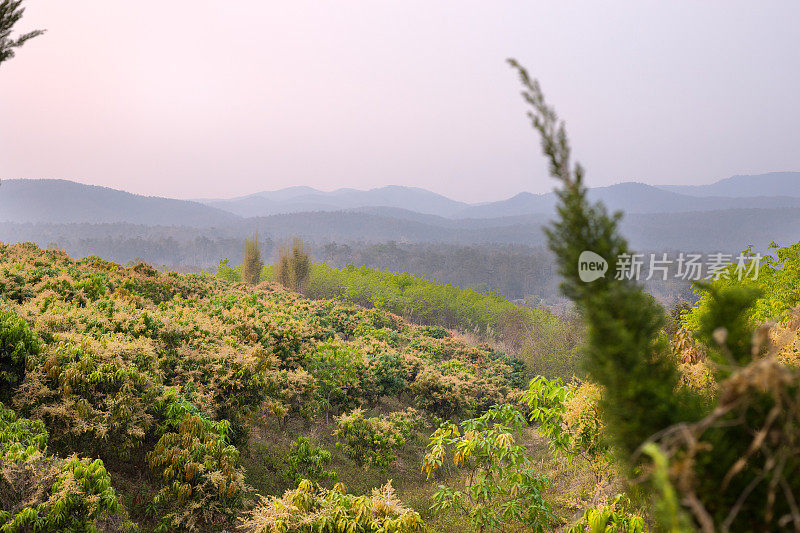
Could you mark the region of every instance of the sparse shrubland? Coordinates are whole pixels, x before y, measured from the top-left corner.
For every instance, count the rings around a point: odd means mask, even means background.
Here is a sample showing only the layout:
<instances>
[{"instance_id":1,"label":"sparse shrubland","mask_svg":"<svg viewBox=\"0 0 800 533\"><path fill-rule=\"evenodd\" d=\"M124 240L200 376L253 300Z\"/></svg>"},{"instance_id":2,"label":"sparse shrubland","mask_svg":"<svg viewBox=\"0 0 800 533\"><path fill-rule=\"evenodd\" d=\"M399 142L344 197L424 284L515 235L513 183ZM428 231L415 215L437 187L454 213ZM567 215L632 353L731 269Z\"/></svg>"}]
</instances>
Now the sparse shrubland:
<instances>
[{"instance_id":1,"label":"sparse shrubland","mask_svg":"<svg viewBox=\"0 0 800 533\"><path fill-rule=\"evenodd\" d=\"M141 530L213 530L233 527L257 499L254 459L265 444L260 435L296 435L294 449L288 440L275 465L281 472L279 484L300 482L305 476L323 482L353 466L347 483L362 477L376 481L362 492L385 484L387 477L397 476L404 490L422 486L424 480L418 472L426 433L433 419L476 416L505 399L518 380L510 357L487 346L474 347L442 327L416 326L388 312L330 301L312 301L268 283L253 288L208 276L161 273L143 263L127 268L92 257L76 261L55 250L43 251L31 245L0 246L0 284L3 288L0 343L7 416L27 421L2 434L15 455L35 444L42 457L20 471L41 480L58 479L53 468L77 452L80 465L101 465L116 495L115 505L85 507L85 520L104 528L107 515L131 518ZM415 396L415 390L441 390L441 397ZM297 432L320 443L318 449L297 438ZM2 511L15 514L22 511L12 504ZM351 497L334 497L336 502L351 504ZM368 475L358 463L375 466ZM366 427L370 442L359 439ZM42 506L39 517L50 512Z\"/></svg>"}]
</instances>

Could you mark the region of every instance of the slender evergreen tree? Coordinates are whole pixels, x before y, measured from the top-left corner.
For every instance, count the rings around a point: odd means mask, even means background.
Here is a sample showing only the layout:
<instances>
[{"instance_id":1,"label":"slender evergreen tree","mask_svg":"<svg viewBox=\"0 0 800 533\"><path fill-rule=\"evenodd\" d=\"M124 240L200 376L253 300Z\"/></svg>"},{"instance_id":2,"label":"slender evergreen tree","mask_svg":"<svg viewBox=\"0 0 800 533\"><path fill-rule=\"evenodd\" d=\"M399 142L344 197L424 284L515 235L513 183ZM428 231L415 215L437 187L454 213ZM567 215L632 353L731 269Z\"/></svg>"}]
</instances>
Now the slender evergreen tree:
<instances>
[{"instance_id":1,"label":"slender evergreen tree","mask_svg":"<svg viewBox=\"0 0 800 533\"><path fill-rule=\"evenodd\" d=\"M22 0L2 0L0 3L0 63L13 58L15 54L15 49L21 46L30 39L39 35L43 34L45 30L37 30L19 35L13 39L11 35L14 26L22 17L24 10L21 6Z\"/></svg>"},{"instance_id":2,"label":"slender evergreen tree","mask_svg":"<svg viewBox=\"0 0 800 533\"><path fill-rule=\"evenodd\" d=\"M550 248L555 252L564 294L573 300L587 325L586 366L591 379L604 388L600 408L620 463L628 466L633 480L650 480L642 485L656 490L655 508L661 530L680 531L697 528L705 532L800 530L800 371L787 366L765 348L769 336L762 331L756 336L746 314L758 294L745 286L706 287L709 292L708 306L698 320L697 338L705 344L714 382L701 391L682 385L664 328L666 311L634 281L613 275L617 259L631 253L618 228L622 213L609 214L602 204L588 201L583 168L572 160L564 124L547 104L539 85L516 61L509 60L520 76L533 127L539 132L552 176L560 182L556 221L546 230ZM580 279L579 258L585 250L600 255L612 268L611 272L589 283Z\"/></svg>"}]
</instances>

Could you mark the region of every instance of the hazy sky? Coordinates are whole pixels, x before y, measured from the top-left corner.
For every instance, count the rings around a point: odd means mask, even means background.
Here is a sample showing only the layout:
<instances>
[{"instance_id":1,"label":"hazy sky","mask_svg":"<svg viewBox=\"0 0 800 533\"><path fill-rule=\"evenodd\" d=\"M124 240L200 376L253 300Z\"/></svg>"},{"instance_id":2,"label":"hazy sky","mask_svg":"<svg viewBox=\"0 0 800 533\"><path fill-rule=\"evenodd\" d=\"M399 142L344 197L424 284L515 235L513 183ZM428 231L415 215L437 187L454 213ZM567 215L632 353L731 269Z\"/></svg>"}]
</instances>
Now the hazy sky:
<instances>
[{"instance_id":1,"label":"hazy sky","mask_svg":"<svg viewBox=\"0 0 800 533\"><path fill-rule=\"evenodd\" d=\"M528 124L516 77L503 61L512 56L527 66L567 124L578 159L587 167L590 186L633 180L651 183L706 183L735 174L800 169L800 1L697 0L621 1L383 0L191 1L27 0L21 29L47 28L47 33L22 47L15 58L0 65L0 178L64 178L147 194L178 197L225 197L301 184L328 190L344 186L364 188L393 184L420 186L466 201L497 200L524 190L543 192L552 189L535 135Z\"/></svg>"}]
</instances>

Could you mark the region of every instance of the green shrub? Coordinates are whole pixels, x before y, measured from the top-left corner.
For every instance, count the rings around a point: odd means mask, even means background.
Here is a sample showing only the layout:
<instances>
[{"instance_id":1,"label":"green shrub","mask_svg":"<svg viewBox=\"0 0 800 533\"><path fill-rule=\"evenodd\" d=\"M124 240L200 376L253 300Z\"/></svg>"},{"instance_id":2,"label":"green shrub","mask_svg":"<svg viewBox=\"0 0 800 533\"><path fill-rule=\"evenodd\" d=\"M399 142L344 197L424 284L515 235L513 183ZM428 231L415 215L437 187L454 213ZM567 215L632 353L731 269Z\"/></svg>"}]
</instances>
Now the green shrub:
<instances>
[{"instance_id":1,"label":"green shrub","mask_svg":"<svg viewBox=\"0 0 800 533\"><path fill-rule=\"evenodd\" d=\"M332 460L332 454L318 446L314 446L308 437L299 436L291 445L286 473L288 478L295 483L298 483L304 479L308 479L317 482L327 480L337 481L337 473L325 470L324 466L330 464Z\"/></svg>"},{"instance_id":2,"label":"green shrub","mask_svg":"<svg viewBox=\"0 0 800 533\"><path fill-rule=\"evenodd\" d=\"M90 276L82 280L75 285L75 288L84 292L90 301L94 302L106 295L106 285L104 279L97 275L90 275Z\"/></svg>"},{"instance_id":3,"label":"green shrub","mask_svg":"<svg viewBox=\"0 0 800 533\"><path fill-rule=\"evenodd\" d=\"M41 343L36 334L32 332L27 322L11 311L0 310L0 401L7 401L12 391L24 378L27 358L38 354L41 349Z\"/></svg>"},{"instance_id":4,"label":"green shrub","mask_svg":"<svg viewBox=\"0 0 800 533\"><path fill-rule=\"evenodd\" d=\"M395 533L420 533L426 530L418 513L403 506L396 496L390 481L379 489L374 489L371 496L355 496L347 494L342 484L338 484L331 490L322 489L316 490L310 481L304 479L295 490L288 491L281 497L261 497L261 501L240 523L241 529L248 533L305 533L312 532Z\"/></svg>"},{"instance_id":5,"label":"green shrub","mask_svg":"<svg viewBox=\"0 0 800 533\"><path fill-rule=\"evenodd\" d=\"M539 424L540 431L549 438L556 448L573 456L582 456L588 461L593 461L609 452L607 445L602 437L604 430L598 407L601 394L600 388L589 382L574 381L568 385L564 385L559 379L551 380L539 376L531 380L529 388L523 397L530 410L530 420Z\"/></svg>"},{"instance_id":6,"label":"green shrub","mask_svg":"<svg viewBox=\"0 0 800 533\"><path fill-rule=\"evenodd\" d=\"M610 504L589 509L585 511L580 521L568 528L566 533L643 533L649 530L645 520L639 515L628 510L629 500L622 495L618 495Z\"/></svg>"},{"instance_id":7,"label":"green shrub","mask_svg":"<svg viewBox=\"0 0 800 533\"><path fill-rule=\"evenodd\" d=\"M404 365L403 359L398 353L383 353L374 358L370 361L371 370L375 380L376 397L389 396L396 396L408 389L406 378L406 371Z\"/></svg>"},{"instance_id":8,"label":"green shrub","mask_svg":"<svg viewBox=\"0 0 800 533\"><path fill-rule=\"evenodd\" d=\"M51 532L64 531L95 531L95 522L119 510L116 495L102 461L80 458L75 455L62 459L46 455L47 432L42 421L17 418L14 412L0 406L0 487L0 530L4 533L35 531Z\"/></svg>"},{"instance_id":9,"label":"green shrub","mask_svg":"<svg viewBox=\"0 0 800 533\"><path fill-rule=\"evenodd\" d=\"M696 333L701 327L699 320L701 315L707 313L714 297L709 289L719 292L724 289L740 287L751 287L760 294L746 314L754 326L770 320L786 321L790 316L789 311L800 303L800 243L780 248L772 242L773 253L762 258L758 267L757 278L754 280L757 259L749 246L741 255L743 259L741 266L737 260L727 268L721 271L719 279L697 287L700 297L695 307L681 315L683 326Z\"/></svg>"},{"instance_id":10,"label":"green shrub","mask_svg":"<svg viewBox=\"0 0 800 533\"><path fill-rule=\"evenodd\" d=\"M400 431L384 416L366 418L362 409L356 409L351 412L338 417L334 434L337 440L336 446L343 450L345 454L361 466L373 466L385 471L396 458L395 452L405 441Z\"/></svg>"},{"instance_id":11,"label":"green shrub","mask_svg":"<svg viewBox=\"0 0 800 533\"><path fill-rule=\"evenodd\" d=\"M66 459L46 501L35 505L29 505L16 512L0 511L0 529L5 533L20 533L30 531L57 532L64 531L86 532L98 530L94 524L108 514L116 512L119 508L115 492L101 460L80 459L74 455Z\"/></svg>"},{"instance_id":12,"label":"green shrub","mask_svg":"<svg viewBox=\"0 0 800 533\"><path fill-rule=\"evenodd\" d=\"M228 259L224 259L219 262L216 272L216 276L229 282L241 282L241 271L240 267L231 267Z\"/></svg>"},{"instance_id":13,"label":"green shrub","mask_svg":"<svg viewBox=\"0 0 800 533\"><path fill-rule=\"evenodd\" d=\"M387 417L390 422L400 433L407 442L415 438L419 433L425 429L428 424L426 420L419 411L410 407L402 411L397 411L390 413Z\"/></svg>"},{"instance_id":14,"label":"green shrub","mask_svg":"<svg viewBox=\"0 0 800 533\"><path fill-rule=\"evenodd\" d=\"M147 354L147 349L130 345L124 346L114 342L104 344L86 343L82 348L66 342L56 346L36 359L36 368L29 373L14 402L25 412L45 421L49 428L52 441L60 449L77 449L107 458L112 457L127 460L133 451L141 446L154 421L153 403L158 393L158 382L145 360L141 360L143 368L135 363L136 356Z\"/></svg>"},{"instance_id":15,"label":"green shrub","mask_svg":"<svg viewBox=\"0 0 800 533\"><path fill-rule=\"evenodd\" d=\"M0 403L0 456L2 460L14 463L24 461L37 454L45 452L48 434L42 421L23 418L18 418L13 411L4 407Z\"/></svg>"},{"instance_id":16,"label":"green shrub","mask_svg":"<svg viewBox=\"0 0 800 533\"><path fill-rule=\"evenodd\" d=\"M423 335L438 339L441 339L449 336L449 333L443 328L439 326L425 326L427 327L421 328L421 332Z\"/></svg>"},{"instance_id":17,"label":"green shrub","mask_svg":"<svg viewBox=\"0 0 800 533\"><path fill-rule=\"evenodd\" d=\"M365 365L363 355L355 348L338 341L326 341L318 346L314 353L308 358L306 369L314 376L321 405L326 413L337 412L357 404L363 396L370 396L370 390L365 390Z\"/></svg>"},{"instance_id":18,"label":"green shrub","mask_svg":"<svg viewBox=\"0 0 800 533\"><path fill-rule=\"evenodd\" d=\"M439 371L426 369L418 374L411 385L411 391L416 405L420 408L443 417L448 418L460 413L466 408L467 400L463 394L457 389L458 382L456 378L445 376Z\"/></svg>"},{"instance_id":19,"label":"green shrub","mask_svg":"<svg viewBox=\"0 0 800 533\"><path fill-rule=\"evenodd\" d=\"M523 524L527 531L541 533L551 530L550 524L555 518L548 503L544 500L542 493L547 481L545 477L532 471L532 462L524 446L516 445L514 434L518 433L526 424L522 413L511 405L494 407L480 417L462 422L460 428L454 424L442 426L433 433L428 446L429 450L423 461L423 469L430 478L449 461L452 452L452 464L468 473L464 490L441 484L433 496L432 510L454 509L468 516L477 532L492 530L502 531L515 522Z\"/></svg>"},{"instance_id":20,"label":"green shrub","mask_svg":"<svg viewBox=\"0 0 800 533\"><path fill-rule=\"evenodd\" d=\"M163 485L153 502L166 511L161 523L161 528L168 531L176 528L194 531L206 531L213 527L232 523L244 500L246 490L243 471L239 463L239 451L228 443L229 423L225 420L216 422L199 412L194 406L170 390L159 402L156 409L165 419L164 424L165 432L147 458L151 468L161 480Z\"/></svg>"}]
</instances>

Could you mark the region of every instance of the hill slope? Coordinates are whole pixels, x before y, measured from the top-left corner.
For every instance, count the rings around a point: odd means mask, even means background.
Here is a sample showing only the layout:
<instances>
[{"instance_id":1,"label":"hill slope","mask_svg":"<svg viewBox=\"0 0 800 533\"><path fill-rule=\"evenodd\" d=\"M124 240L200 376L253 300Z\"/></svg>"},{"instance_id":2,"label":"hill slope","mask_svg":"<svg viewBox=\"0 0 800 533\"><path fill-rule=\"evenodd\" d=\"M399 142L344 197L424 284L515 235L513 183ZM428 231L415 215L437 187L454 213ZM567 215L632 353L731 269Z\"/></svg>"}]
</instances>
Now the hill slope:
<instances>
[{"instance_id":1,"label":"hill slope","mask_svg":"<svg viewBox=\"0 0 800 533\"><path fill-rule=\"evenodd\" d=\"M1 401L18 412L0 407L0 459L3 463L0 525L24 522L29 515L77 521L75 527L54 527L50 530L83 530L103 517L85 502L95 500L116 524L131 518L140 524L136 531L232 530L246 511L248 484L263 494L280 495L295 485L290 468L290 444L300 433L332 449L340 481L362 493L393 478L399 494L435 488L418 469L434 416L457 419L486 411L492 404L501 403L521 384L515 362L486 345L475 347L443 328L415 326L388 312L329 301L311 301L269 283L248 287L207 276L161 273L142 263L130 269L94 258L74 262L60 251L43 251L29 245L0 246L0 325ZM377 420L378 430L389 432L393 444L383 468L376 467L360 456L337 449L334 416L348 412L355 419L365 412ZM79 452L78 464L51 456L13 468L18 461L55 449L66 457ZM293 467L298 475L311 476L301 459ZM430 498L422 497L421 513L426 513Z\"/></svg>"},{"instance_id":2,"label":"hill slope","mask_svg":"<svg viewBox=\"0 0 800 533\"><path fill-rule=\"evenodd\" d=\"M123 222L139 224L185 226L218 226L236 221L239 217L231 213L190 201L138 195L110 188L82 184L64 180L38 180L2 180L0 187L0 221L16 222L67 223L108 223Z\"/></svg>"}]
</instances>

